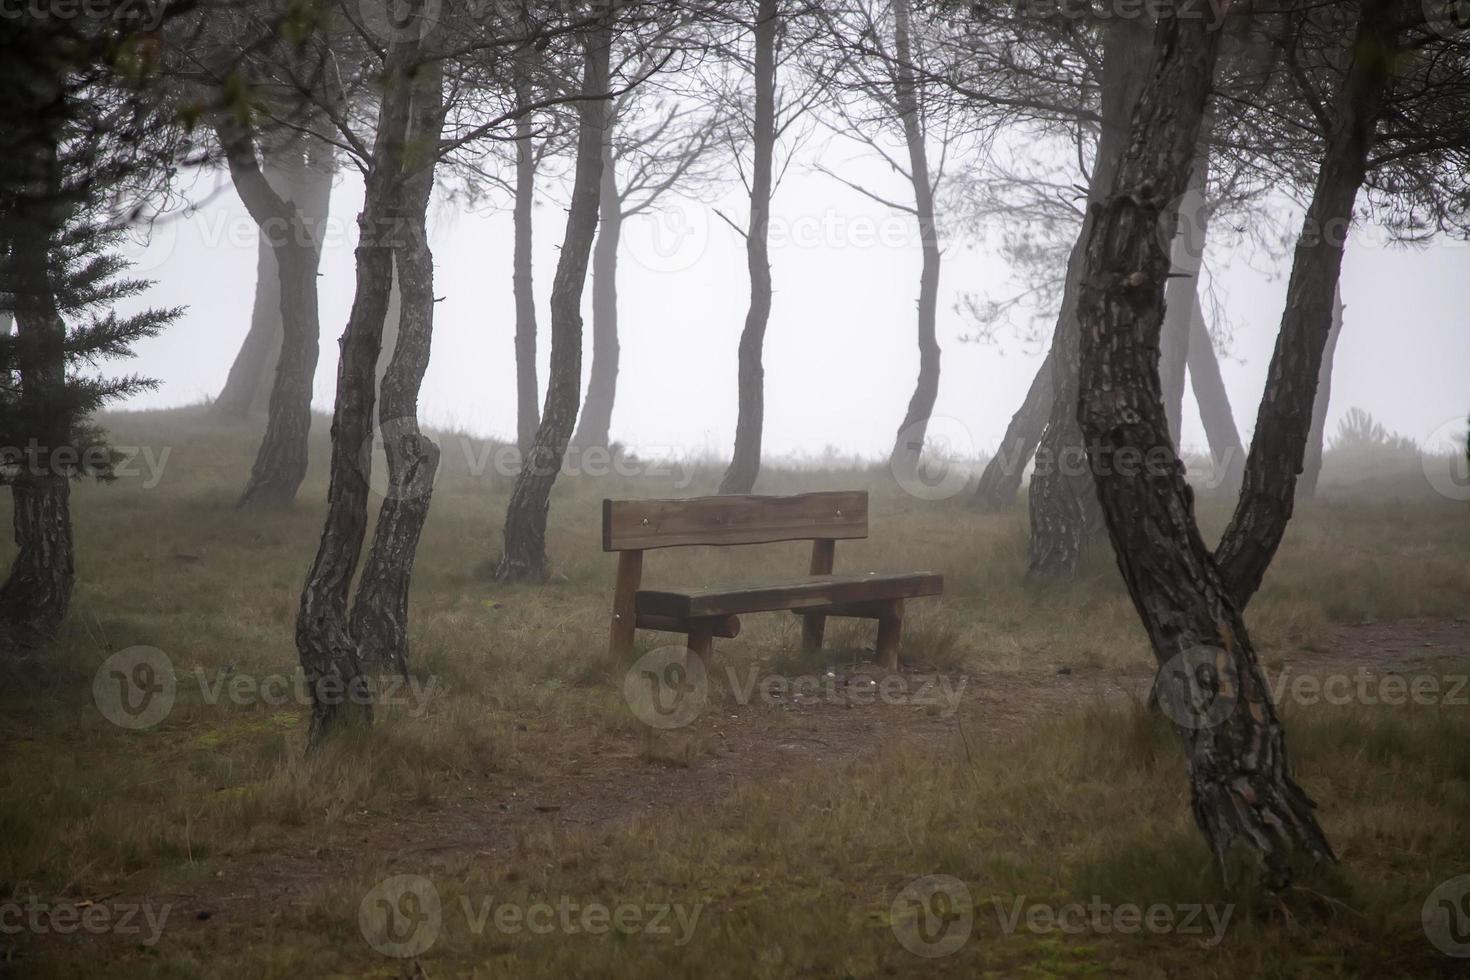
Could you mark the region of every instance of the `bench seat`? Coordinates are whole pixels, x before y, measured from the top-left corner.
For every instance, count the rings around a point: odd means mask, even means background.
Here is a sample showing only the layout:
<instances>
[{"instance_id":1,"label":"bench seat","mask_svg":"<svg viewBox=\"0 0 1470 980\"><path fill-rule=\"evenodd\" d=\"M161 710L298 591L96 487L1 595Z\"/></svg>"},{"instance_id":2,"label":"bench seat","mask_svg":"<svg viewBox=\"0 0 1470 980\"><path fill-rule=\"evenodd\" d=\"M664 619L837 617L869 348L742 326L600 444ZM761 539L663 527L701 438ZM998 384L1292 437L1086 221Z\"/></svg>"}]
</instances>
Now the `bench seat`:
<instances>
[{"instance_id":1,"label":"bench seat","mask_svg":"<svg viewBox=\"0 0 1470 980\"><path fill-rule=\"evenodd\" d=\"M868 573L815 575L785 582L728 588L702 588L679 590L638 590L634 607L640 615L664 616L685 620L783 610L814 610L943 594L943 576L933 572Z\"/></svg>"}]
</instances>

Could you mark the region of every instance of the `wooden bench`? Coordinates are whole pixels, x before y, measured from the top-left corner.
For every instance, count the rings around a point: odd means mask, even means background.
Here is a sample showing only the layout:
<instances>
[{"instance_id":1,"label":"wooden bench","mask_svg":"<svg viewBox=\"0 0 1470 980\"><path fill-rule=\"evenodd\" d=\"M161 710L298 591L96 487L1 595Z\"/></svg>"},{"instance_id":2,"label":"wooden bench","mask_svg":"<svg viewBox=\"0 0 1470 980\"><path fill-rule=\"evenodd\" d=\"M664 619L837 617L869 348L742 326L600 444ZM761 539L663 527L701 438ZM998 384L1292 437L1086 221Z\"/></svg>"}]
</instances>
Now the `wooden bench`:
<instances>
[{"instance_id":1,"label":"wooden bench","mask_svg":"<svg viewBox=\"0 0 1470 980\"><path fill-rule=\"evenodd\" d=\"M806 650L820 650L827 616L867 618L878 620L877 659L887 669L896 670L905 599L942 594L943 576L930 572L833 574L836 540L868 537L868 499L866 491L838 491L786 496L715 496L679 500L603 501L603 551L620 553L608 649L614 663L625 663L638 628L687 634L687 647L707 661L714 637L735 637L740 630L740 614L789 610L804 616L803 645ZM699 545L723 546L809 539L813 543L808 577L751 586L673 590L641 590L644 550Z\"/></svg>"}]
</instances>

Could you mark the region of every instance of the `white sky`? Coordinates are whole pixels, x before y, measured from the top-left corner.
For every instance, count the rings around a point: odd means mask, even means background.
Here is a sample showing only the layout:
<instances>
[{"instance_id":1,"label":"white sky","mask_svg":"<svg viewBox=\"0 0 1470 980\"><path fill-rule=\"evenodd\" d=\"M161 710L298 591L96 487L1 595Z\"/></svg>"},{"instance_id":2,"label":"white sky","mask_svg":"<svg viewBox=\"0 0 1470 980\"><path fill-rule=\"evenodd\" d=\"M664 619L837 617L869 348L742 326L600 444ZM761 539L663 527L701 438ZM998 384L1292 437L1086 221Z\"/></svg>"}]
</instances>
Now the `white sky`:
<instances>
[{"instance_id":1,"label":"white sky","mask_svg":"<svg viewBox=\"0 0 1470 980\"><path fill-rule=\"evenodd\" d=\"M827 449L882 458L910 398L917 368L914 321L920 251L906 220L797 162L777 191L773 217L774 306L765 346L767 452L782 455L817 455ZM669 198L663 211L626 222L619 274L622 359L612 437L647 453L729 453L736 417L736 349L749 295L742 240L706 204ZM1422 441L1470 410L1470 331L1465 331L1470 248L1450 241L1412 250L1385 246L1373 229L1357 229L1350 243L1343 278L1345 328L1337 353L1330 426L1352 405L1367 409L1389 428ZM255 229L224 178L202 177L195 196L210 199L194 216L157 227L136 272L159 280L147 302L188 307L187 315L161 337L141 343L132 368L163 383L126 407L178 406L217 394L250 321L255 269ZM438 304L433 352L421 402L425 421L507 438L514 433L513 303L511 293L511 219L508 211L469 214L438 206L431 213ZM1006 269L993 252L955 248L946 253L941 283L939 334L944 360L937 412L950 442L991 451L1023 396L1042 354L1003 334L997 346L960 343L967 326L951 308L959 292L1004 288ZM1263 258L1210 254L1209 260L1226 294L1236 333L1224 372L1238 424L1248 439L1281 313L1290 256L1268 269ZM315 387L315 406L330 412L339 336L350 308L360 178L341 173L332 200L333 232L323 253L321 290L322 354ZM543 395L549 340L547 297L563 231L562 205L544 200L536 211L536 267ZM902 199L903 183L879 166L861 163L858 177ZM1191 400L1186 406L1185 446L1204 446L1203 434ZM738 191L718 205L739 222L745 213ZM591 360L589 308L584 345L584 375Z\"/></svg>"}]
</instances>

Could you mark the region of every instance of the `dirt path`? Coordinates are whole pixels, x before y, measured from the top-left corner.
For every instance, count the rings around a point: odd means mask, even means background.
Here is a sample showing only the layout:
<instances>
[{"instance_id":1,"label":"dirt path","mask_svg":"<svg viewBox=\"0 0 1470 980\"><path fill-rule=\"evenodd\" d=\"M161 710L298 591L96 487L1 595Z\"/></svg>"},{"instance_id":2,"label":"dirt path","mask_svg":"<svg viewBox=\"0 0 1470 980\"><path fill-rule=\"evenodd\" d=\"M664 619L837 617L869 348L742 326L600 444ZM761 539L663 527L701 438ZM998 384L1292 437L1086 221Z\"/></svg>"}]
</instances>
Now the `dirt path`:
<instances>
[{"instance_id":1,"label":"dirt path","mask_svg":"<svg viewBox=\"0 0 1470 980\"><path fill-rule=\"evenodd\" d=\"M591 757L569 759L556 774L528 783L471 785L428 806L405 804L391 813L355 815L325 833L317 826L287 829L272 850L217 859L215 877L180 888L152 890L139 880L139 897L174 906L169 929L224 928L260 934L277 910L292 904L313 904L328 885L362 873L363 855L389 855L389 870L451 874L476 857L506 854L528 833L602 832L654 813L695 813L718 806L745 782L791 779L811 766L830 768L858 763L900 739L938 757L963 751L959 730L972 751L983 752L1023 735L1034 722L1096 702L1145 697L1153 673L1142 663L1130 669L949 677L950 691L963 690L958 711L948 711L943 691L912 686L905 698L859 704L868 690L860 673L831 678L837 696L755 698L742 706L718 686L703 714L686 728L645 741L634 738L604 742ZM1284 661L1282 670L1321 675L1334 672L1415 673L1444 668L1447 658L1470 659L1470 621L1458 619L1366 624L1336 628L1328 650L1296 652Z\"/></svg>"}]
</instances>

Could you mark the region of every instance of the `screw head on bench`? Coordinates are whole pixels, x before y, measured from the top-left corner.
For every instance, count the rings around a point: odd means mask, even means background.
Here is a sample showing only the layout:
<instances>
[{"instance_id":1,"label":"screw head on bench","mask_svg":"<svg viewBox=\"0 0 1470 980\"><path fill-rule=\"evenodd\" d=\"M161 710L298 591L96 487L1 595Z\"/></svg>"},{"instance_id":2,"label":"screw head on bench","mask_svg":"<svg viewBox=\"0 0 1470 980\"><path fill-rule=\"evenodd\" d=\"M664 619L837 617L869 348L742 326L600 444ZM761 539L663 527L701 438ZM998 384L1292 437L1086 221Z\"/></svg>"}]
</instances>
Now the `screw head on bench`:
<instances>
[{"instance_id":1,"label":"screw head on bench","mask_svg":"<svg viewBox=\"0 0 1470 980\"><path fill-rule=\"evenodd\" d=\"M649 519L645 517L641 521L641 526L649 526Z\"/></svg>"}]
</instances>

